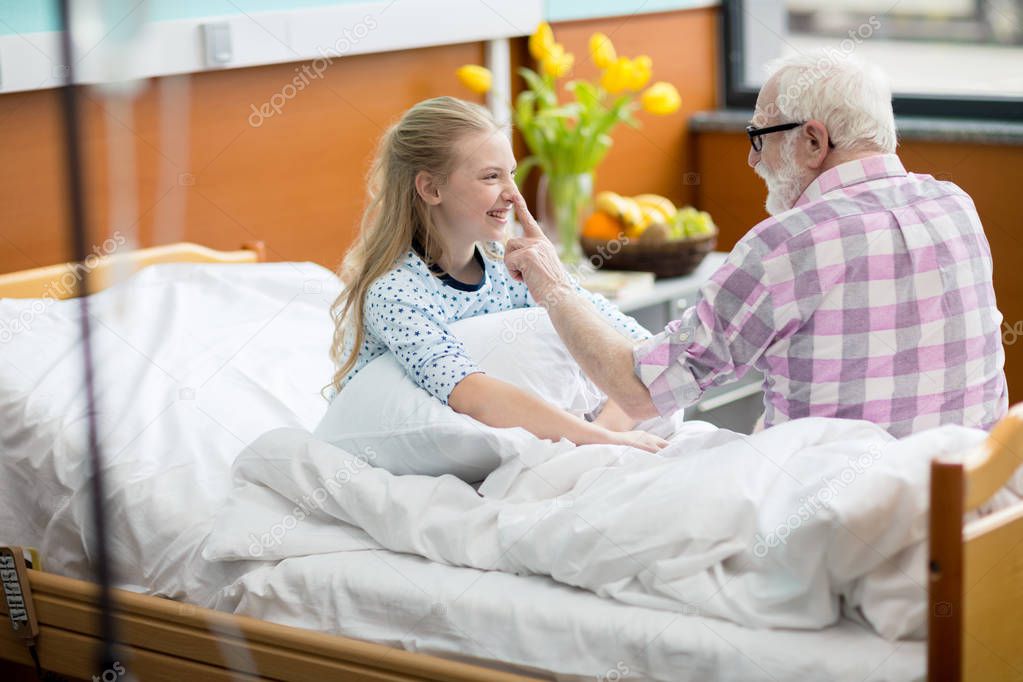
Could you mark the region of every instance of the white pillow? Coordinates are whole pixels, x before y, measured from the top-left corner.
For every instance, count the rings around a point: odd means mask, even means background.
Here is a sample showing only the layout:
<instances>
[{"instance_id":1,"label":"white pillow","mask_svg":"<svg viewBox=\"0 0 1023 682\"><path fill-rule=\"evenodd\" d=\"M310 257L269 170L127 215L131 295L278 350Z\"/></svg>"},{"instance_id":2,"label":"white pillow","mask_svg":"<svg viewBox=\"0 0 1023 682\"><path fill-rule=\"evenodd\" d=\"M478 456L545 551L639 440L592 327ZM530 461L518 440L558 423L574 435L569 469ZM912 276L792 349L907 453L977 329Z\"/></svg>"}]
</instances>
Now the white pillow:
<instances>
[{"instance_id":1,"label":"white pillow","mask_svg":"<svg viewBox=\"0 0 1023 682\"><path fill-rule=\"evenodd\" d=\"M454 475L470 482L482 480L506 458L520 451L521 446L535 445L537 439L523 429L496 429L485 425L444 405L412 380L391 353L387 353L369 363L335 397L314 435L396 474ZM585 376L556 333L544 308L524 308L465 319L451 325L452 332L463 342L468 353L487 374L535 394L553 404L581 417L599 408L605 396Z\"/></svg>"},{"instance_id":2,"label":"white pillow","mask_svg":"<svg viewBox=\"0 0 1023 682\"><path fill-rule=\"evenodd\" d=\"M579 417L595 412L603 403L604 395L581 370L555 329L545 309L540 307L530 307L468 318L451 324L452 331L462 342L469 354L488 375L533 393L551 403Z\"/></svg>"}]
</instances>

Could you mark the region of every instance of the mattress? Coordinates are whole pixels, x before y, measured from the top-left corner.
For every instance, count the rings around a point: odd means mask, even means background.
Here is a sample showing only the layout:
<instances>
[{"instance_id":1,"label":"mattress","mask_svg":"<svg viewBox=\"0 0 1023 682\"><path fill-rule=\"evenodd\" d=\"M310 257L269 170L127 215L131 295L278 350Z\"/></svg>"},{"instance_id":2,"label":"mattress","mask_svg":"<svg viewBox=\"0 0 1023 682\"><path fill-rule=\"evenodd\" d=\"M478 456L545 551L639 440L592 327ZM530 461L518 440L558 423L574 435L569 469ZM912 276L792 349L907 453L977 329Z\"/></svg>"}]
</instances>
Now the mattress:
<instances>
[{"instance_id":1,"label":"mattress","mask_svg":"<svg viewBox=\"0 0 1023 682\"><path fill-rule=\"evenodd\" d=\"M683 682L779 680L873 682L923 679L925 675L925 643L917 641L888 642L854 621L844 618L835 626L820 631L752 630L721 620L625 605L539 576L522 576L441 565L415 556L380 550L311 555L252 568L214 596L210 604L216 608L268 620L465 660L514 662L520 672L548 671L560 679L643 679Z\"/></svg>"}]
</instances>

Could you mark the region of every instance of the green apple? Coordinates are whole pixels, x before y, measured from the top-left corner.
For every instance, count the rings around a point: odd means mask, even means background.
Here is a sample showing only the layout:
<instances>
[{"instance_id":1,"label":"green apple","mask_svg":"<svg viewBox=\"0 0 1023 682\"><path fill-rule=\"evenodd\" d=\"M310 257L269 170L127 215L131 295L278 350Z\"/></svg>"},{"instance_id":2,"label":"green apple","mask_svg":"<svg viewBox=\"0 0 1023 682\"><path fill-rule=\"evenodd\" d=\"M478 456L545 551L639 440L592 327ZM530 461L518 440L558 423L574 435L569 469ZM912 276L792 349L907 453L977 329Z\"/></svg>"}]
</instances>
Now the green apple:
<instances>
[{"instance_id":1,"label":"green apple","mask_svg":"<svg viewBox=\"0 0 1023 682\"><path fill-rule=\"evenodd\" d=\"M688 237L700 237L710 235L715 233L717 229L710 215L705 211L693 212L696 214L686 221L686 233Z\"/></svg>"},{"instance_id":2,"label":"green apple","mask_svg":"<svg viewBox=\"0 0 1023 682\"><path fill-rule=\"evenodd\" d=\"M700 237L716 233L717 229L709 213L698 210L691 206L686 206L678 209L670 227L670 239L680 239Z\"/></svg>"},{"instance_id":3,"label":"green apple","mask_svg":"<svg viewBox=\"0 0 1023 682\"><path fill-rule=\"evenodd\" d=\"M675 215L669 227L669 239L675 240L686 239L685 215L681 209L675 213Z\"/></svg>"}]
</instances>

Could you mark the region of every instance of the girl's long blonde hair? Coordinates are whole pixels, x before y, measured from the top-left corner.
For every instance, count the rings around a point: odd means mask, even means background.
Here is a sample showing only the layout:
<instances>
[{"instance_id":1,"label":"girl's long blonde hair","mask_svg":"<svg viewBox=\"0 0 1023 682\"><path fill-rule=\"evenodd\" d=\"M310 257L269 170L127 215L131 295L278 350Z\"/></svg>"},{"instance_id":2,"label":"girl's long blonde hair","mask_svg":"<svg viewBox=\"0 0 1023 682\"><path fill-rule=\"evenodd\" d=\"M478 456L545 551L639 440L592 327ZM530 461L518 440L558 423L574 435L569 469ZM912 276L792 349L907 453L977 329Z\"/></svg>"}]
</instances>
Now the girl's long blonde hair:
<instances>
[{"instance_id":1,"label":"girl's long blonde hair","mask_svg":"<svg viewBox=\"0 0 1023 682\"><path fill-rule=\"evenodd\" d=\"M424 170L432 174L440 185L445 182L456 160L456 145L466 134L500 132L501 128L483 106L450 97L439 97L420 102L408 110L382 137L370 170L367 185L367 203L362 216L359 233L337 272L345 287L330 308L335 327L330 354L336 368L331 386L338 392L344 379L354 366L365 338L364 309L366 293L373 282L393 268L397 259L407 252L415 240L421 245L428 264L436 263L442 254L429 206L419 197L415 184L416 175ZM484 248L489 257L498 256L493 250Z\"/></svg>"}]
</instances>

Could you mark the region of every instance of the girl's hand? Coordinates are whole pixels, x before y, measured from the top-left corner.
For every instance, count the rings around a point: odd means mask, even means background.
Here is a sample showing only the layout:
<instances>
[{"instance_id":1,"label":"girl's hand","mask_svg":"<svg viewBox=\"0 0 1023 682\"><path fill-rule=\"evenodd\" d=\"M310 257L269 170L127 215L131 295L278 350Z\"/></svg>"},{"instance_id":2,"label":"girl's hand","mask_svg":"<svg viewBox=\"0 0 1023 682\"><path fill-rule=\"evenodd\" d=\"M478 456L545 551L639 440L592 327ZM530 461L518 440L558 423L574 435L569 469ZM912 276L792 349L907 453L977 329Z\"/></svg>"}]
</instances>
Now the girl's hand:
<instances>
[{"instance_id":1,"label":"girl's hand","mask_svg":"<svg viewBox=\"0 0 1023 682\"><path fill-rule=\"evenodd\" d=\"M586 422L580 419L578 423L579 428L565 434L568 439L578 445L598 444L625 445L643 450L655 454L669 445L666 440L644 431L613 431L594 422Z\"/></svg>"},{"instance_id":2,"label":"girl's hand","mask_svg":"<svg viewBox=\"0 0 1023 682\"><path fill-rule=\"evenodd\" d=\"M670 444L664 439L644 431L627 431L625 432L610 432L613 436L612 444L622 445L626 445L644 450L652 453L656 453L665 448Z\"/></svg>"}]
</instances>

